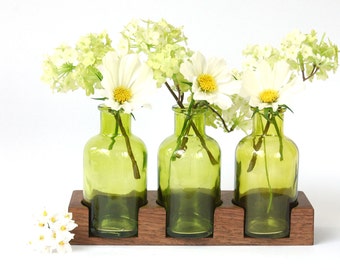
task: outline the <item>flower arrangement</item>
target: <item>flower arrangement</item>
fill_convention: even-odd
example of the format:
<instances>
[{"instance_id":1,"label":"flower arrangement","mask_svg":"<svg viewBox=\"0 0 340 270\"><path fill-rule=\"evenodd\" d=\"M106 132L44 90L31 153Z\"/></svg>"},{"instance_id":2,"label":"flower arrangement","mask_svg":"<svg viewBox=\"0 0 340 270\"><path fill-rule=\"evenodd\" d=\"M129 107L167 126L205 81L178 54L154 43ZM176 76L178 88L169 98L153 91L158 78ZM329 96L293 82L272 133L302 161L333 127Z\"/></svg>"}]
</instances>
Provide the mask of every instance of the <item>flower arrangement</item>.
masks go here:
<instances>
[{"instance_id":1,"label":"flower arrangement","mask_svg":"<svg viewBox=\"0 0 340 270\"><path fill-rule=\"evenodd\" d=\"M183 27L175 27L163 19L158 22L149 20L133 20L127 24L122 32L123 39L122 42L130 52L141 54L147 59L147 63L153 71L154 77L157 82L159 88L164 84L179 108L187 108L187 116L178 145L173 154L173 158L180 157L186 146L184 138L191 128L194 130L195 134L202 139L191 119L194 109L207 108L207 125L216 128L221 128L226 132L231 132L238 128L243 130L247 130L249 126L249 111L246 105L246 101L239 95L240 83L235 77L232 71L223 58L207 58L199 51L193 52L187 45L187 38L183 32ZM216 162L211 155L210 155L212 163ZM203 141L202 146L206 147ZM206 150L209 155L209 149Z\"/></svg>"},{"instance_id":2,"label":"flower arrangement","mask_svg":"<svg viewBox=\"0 0 340 270\"><path fill-rule=\"evenodd\" d=\"M230 132L238 128L245 131L249 130L249 105L257 114L264 109L264 115L269 122L283 109L288 109L289 97L303 87L302 82L316 79L326 80L330 71L336 72L338 65L338 47L325 39L325 35L319 40L315 30L306 35L297 30L290 33L282 40L280 47L253 45L247 47L243 52L245 58L243 72L236 72L230 69L223 58L215 58L207 59L202 53L192 51L187 45L187 38L183 32L183 27L175 27L163 19L158 22L150 20L138 20L134 19L126 25L121 33L122 38L115 49L112 45L112 41L107 33L91 34L81 37L74 47L62 45L55 49L55 53L45 59L42 80L50 85L50 88L59 92L66 92L84 88L87 96L100 95L94 99L104 100L113 114L131 113L138 108L147 106L156 84L159 89L164 84L179 107L183 108L187 106L189 111L196 108L208 107L207 125L217 128L222 127L224 131Z\"/></svg>"},{"instance_id":3,"label":"flower arrangement","mask_svg":"<svg viewBox=\"0 0 340 270\"><path fill-rule=\"evenodd\" d=\"M163 19L158 22L147 20L133 20L126 25L121 33L122 38L119 42L117 48L113 47L109 35L105 32L98 34L91 34L81 37L74 48L67 45L62 45L56 49L54 54L47 57L44 63L44 72L42 79L58 92L65 92L83 88L88 96L99 95L96 99L103 100L115 116L119 117L119 113L131 113L137 108L147 106L148 99L156 83L158 88L165 85L178 106L182 108L187 107L189 112L183 133L182 139L191 127L196 130L190 119L192 110L204 107L208 108L207 119L207 125L217 128L221 127L225 132L230 132L238 128L247 130L249 126L249 112L244 99L238 94L240 83L228 67L224 59L220 58L207 59L199 52L194 52L187 47L187 40L182 27L175 27ZM174 159L179 152L185 148L185 143L180 143L174 154ZM135 178L138 178L138 169L134 163ZM129 151L132 160L134 160L132 151ZM195 133L200 137L199 131Z\"/></svg>"},{"instance_id":4,"label":"flower arrangement","mask_svg":"<svg viewBox=\"0 0 340 270\"><path fill-rule=\"evenodd\" d=\"M253 113L253 117L260 114L262 121L262 135L257 136L253 144L253 153L252 157L249 161L247 172L252 172L255 166L261 146L266 156L265 137L270 128L273 127L279 139L279 149L280 161L284 158L283 151L282 134L279 128L278 121L282 120L282 114L287 110L291 111L290 104L294 95L305 89L305 83L317 80L327 80L329 72L336 72L338 65L338 47L330 41L326 39L325 34L319 39L317 32L313 30L309 33L305 34L298 30L294 30L283 39L279 47L255 45L249 46L243 51L245 58L243 72L240 72L240 79L242 83L240 94L249 101L249 106ZM266 176L269 189L271 191L270 175L268 172L268 164L265 163ZM268 208L268 212L271 206L271 199Z\"/></svg>"},{"instance_id":5,"label":"flower arrangement","mask_svg":"<svg viewBox=\"0 0 340 270\"><path fill-rule=\"evenodd\" d=\"M255 45L248 46L243 52L245 59L242 72L238 72L228 66L224 59L216 57L208 58L199 51L193 51L188 46L188 40L183 31L183 27L175 27L163 19L157 22L150 20L131 20L121 31L121 38L114 48L108 33L92 34L81 37L74 46L62 45L55 49L55 53L45 58L42 80L55 91L63 93L80 89L84 90L86 95L103 102L115 119L124 137L131 161L135 179L140 179L139 169L121 120L121 114L133 114L137 109L150 106L150 98L157 88L165 87L178 107L186 110L186 117L176 147L171 155L172 160L179 159L186 148L187 135L191 129L200 138L202 147L206 150L212 164L217 164L216 160L204 143L204 139L192 120L195 110L204 108L206 112L206 125L215 128L219 128L228 133L238 129L247 132L250 128L250 120L256 116L261 116L262 134L254 139L252 155L248 163L247 172L252 172L256 166L260 148L265 144L265 137L270 128L276 130L279 142L279 156L283 159L283 145L278 123L286 110L291 110L290 101L293 95L305 88L306 83L316 80L327 80L329 72L335 72L338 67L338 47L323 35L320 39L314 30L307 34L296 30L288 34L282 41L279 47ZM117 134L114 134L108 149L112 149ZM267 172L266 177L269 189L271 189L270 176ZM64 244L72 238L65 238ZM272 205L269 201L268 211ZM53 225L47 224L47 229ZM268 172L267 162L265 171ZM54 246L47 249L54 250Z\"/></svg>"},{"instance_id":6,"label":"flower arrangement","mask_svg":"<svg viewBox=\"0 0 340 270\"><path fill-rule=\"evenodd\" d=\"M121 120L121 113L133 114L134 111L140 108L149 106L150 97L156 89L156 83L153 78L152 70L141 60L140 55L133 53L125 53L125 49L118 45L117 48L112 47L112 42L107 33L103 32L99 34L90 34L80 38L74 47L66 45L62 45L56 48L54 54L47 56L44 62L44 72L41 79L49 85L51 89L64 93L79 89L85 90L86 95L90 96L94 99L103 101L105 106L109 108L109 112L113 114L124 137L125 137L129 155L131 159L135 178L139 180L140 176L138 165L135 161L133 152L130 145L129 140ZM115 141L116 133L112 138L112 142L109 147L111 150Z\"/></svg>"},{"instance_id":7,"label":"flower arrangement","mask_svg":"<svg viewBox=\"0 0 340 270\"><path fill-rule=\"evenodd\" d=\"M304 88L303 82L308 81L312 82L315 79L324 80L328 78L328 72L332 71L336 72L338 65L338 47L330 41L325 41L325 34L319 41L316 31L313 30L307 35L295 29L283 39L279 48L258 45L248 46L243 52L246 57L244 64L244 70L242 76L242 86L241 95L249 100L249 105L253 110L255 114L260 112L267 121L266 128L264 128L264 135L270 124L275 125L275 120L279 113L287 109L291 110L289 106L292 97L297 93ZM254 152L254 156L248 170L249 172L253 168L256 157L256 152Z\"/></svg>"},{"instance_id":8,"label":"flower arrangement","mask_svg":"<svg viewBox=\"0 0 340 270\"><path fill-rule=\"evenodd\" d=\"M45 253L67 253L72 251L71 245L68 243L74 238L74 234L70 232L78 226L72 219L72 213L51 213L44 209L43 211L34 217L34 228L32 240L28 241L34 250L39 251Z\"/></svg>"},{"instance_id":9,"label":"flower arrangement","mask_svg":"<svg viewBox=\"0 0 340 270\"><path fill-rule=\"evenodd\" d=\"M221 128L226 132L231 132L237 128L246 129L248 124L249 114L246 101L238 93L241 85L223 58L206 58L200 51L195 52L188 48L187 39L183 32L181 27L175 27L164 20L156 22L149 20L133 20L124 27L117 46L112 46L112 42L107 33L91 34L80 38L74 47L62 45L56 49L54 54L48 56L44 62L44 72L42 79L54 90L62 93L79 89L85 90L85 94L97 100L101 100L115 118L121 132L125 137L126 146L131 160L135 179L141 179L139 169L127 135L120 116L123 113L133 114L136 109L148 105L149 98L155 89L165 86L178 107L186 110L185 120L176 147L172 153L171 160L179 159L187 148L188 132L193 131L199 139L202 147L207 153L211 163L215 168L219 168L219 156L214 156L207 145L204 135L197 127L193 119L196 110L206 109L206 124L215 128ZM115 133L107 149L112 149L115 142Z\"/></svg>"}]
</instances>

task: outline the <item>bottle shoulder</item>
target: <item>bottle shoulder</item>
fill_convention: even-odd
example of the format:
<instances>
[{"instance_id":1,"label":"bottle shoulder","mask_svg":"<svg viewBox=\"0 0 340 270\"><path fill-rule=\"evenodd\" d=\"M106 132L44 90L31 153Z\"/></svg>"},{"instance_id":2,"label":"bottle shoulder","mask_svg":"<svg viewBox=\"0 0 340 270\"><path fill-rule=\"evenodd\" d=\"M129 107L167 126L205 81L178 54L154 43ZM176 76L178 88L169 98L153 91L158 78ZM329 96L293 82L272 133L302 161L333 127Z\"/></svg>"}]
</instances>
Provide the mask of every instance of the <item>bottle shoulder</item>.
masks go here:
<instances>
[{"instance_id":1,"label":"bottle shoulder","mask_svg":"<svg viewBox=\"0 0 340 270\"><path fill-rule=\"evenodd\" d=\"M113 142L116 146L119 145L126 145L126 140L123 135L120 134L116 136L111 136L103 134L98 134L89 138L85 144L84 148L94 148L92 147L107 149ZM130 143L132 147L140 147L146 149L146 146L144 142L140 137L133 135L129 135L129 143Z\"/></svg>"},{"instance_id":2,"label":"bottle shoulder","mask_svg":"<svg viewBox=\"0 0 340 270\"><path fill-rule=\"evenodd\" d=\"M296 143L290 138L286 136L282 136L281 139L279 136L275 135L259 136L261 135L248 135L244 137L237 143L236 149L240 149L245 148L253 149L254 145L261 145L261 148L263 148L265 144L267 148L275 147L273 148L275 149L279 149L279 145L282 144L284 148L293 149L299 150L298 149L298 147ZM259 144L260 140L262 142Z\"/></svg>"}]
</instances>

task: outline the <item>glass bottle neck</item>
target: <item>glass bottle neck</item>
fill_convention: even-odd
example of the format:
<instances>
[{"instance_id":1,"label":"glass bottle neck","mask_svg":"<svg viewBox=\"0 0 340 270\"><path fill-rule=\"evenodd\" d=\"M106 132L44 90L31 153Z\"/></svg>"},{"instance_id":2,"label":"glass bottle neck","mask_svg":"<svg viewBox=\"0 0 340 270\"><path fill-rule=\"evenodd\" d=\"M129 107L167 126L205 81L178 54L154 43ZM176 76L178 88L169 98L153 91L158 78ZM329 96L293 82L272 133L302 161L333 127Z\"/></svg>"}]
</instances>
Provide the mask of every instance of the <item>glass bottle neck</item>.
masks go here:
<instances>
[{"instance_id":1,"label":"glass bottle neck","mask_svg":"<svg viewBox=\"0 0 340 270\"><path fill-rule=\"evenodd\" d=\"M174 105L173 109L175 118L175 135L179 136L180 135L188 135L195 136L198 132L202 135L206 134L205 133L205 109L193 109L190 111L186 108L180 108ZM184 132L184 134L181 133Z\"/></svg>"},{"instance_id":2,"label":"glass bottle neck","mask_svg":"<svg viewBox=\"0 0 340 270\"><path fill-rule=\"evenodd\" d=\"M124 128L127 135L131 135L131 115L129 114L124 113L112 112L107 107L99 106L100 114L100 132L101 134L110 136L122 134L121 125L122 124Z\"/></svg>"},{"instance_id":3,"label":"glass bottle neck","mask_svg":"<svg viewBox=\"0 0 340 270\"><path fill-rule=\"evenodd\" d=\"M263 116L263 111L258 112L260 113L256 113L253 117L253 135L259 135L278 136L282 136L284 133L284 112L281 112L277 115L269 114L267 119Z\"/></svg>"}]
</instances>

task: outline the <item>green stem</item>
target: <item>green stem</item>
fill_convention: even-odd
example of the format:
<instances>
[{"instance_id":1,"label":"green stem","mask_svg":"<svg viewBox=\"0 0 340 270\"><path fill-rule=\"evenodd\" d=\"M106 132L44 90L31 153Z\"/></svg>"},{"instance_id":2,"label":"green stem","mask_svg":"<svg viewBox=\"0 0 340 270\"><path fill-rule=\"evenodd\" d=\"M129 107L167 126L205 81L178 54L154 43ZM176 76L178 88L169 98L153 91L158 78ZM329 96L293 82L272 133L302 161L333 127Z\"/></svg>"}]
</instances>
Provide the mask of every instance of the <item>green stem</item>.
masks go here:
<instances>
[{"instance_id":1,"label":"green stem","mask_svg":"<svg viewBox=\"0 0 340 270\"><path fill-rule=\"evenodd\" d=\"M271 186L269 173L268 166L268 161L266 145L266 136L269 130L271 124L273 124L276 132L279 138L279 144L280 160L283 160L283 139L276 120L276 116L280 117L280 116L274 113L268 113L270 114L266 114L266 122L265 126L263 125L262 116L261 114L261 124L262 134L259 138L256 144L255 141L255 137L253 143L254 152L248 167L248 172L252 171L255 166L257 158L257 152L262 146L263 144L264 158L265 168L266 180L268 185L269 193L269 202L266 210L267 214L270 212L272 206L273 198L272 186Z\"/></svg>"},{"instance_id":2,"label":"green stem","mask_svg":"<svg viewBox=\"0 0 340 270\"><path fill-rule=\"evenodd\" d=\"M118 127L119 129L118 124L118 123L116 120L115 131L114 129L114 134L111 138L111 142L108 148L110 150L112 150L113 146L114 145L116 140L114 139L117 137L118 133Z\"/></svg>"},{"instance_id":3,"label":"green stem","mask_svg":"<svg viewBox=\"0 0 340 270\"><path fill-rule=\"evenodd\" d=\"M308 76L305 75L305 71L303 67L302 71L302 75L303 81L305 81L313 77L319 70L319 68L315 65L313 65L313 69L312 70Z\"/></svg>"},{"instance_id":4,"label":"green stem","mask_svg":"<svg viewBox=\"0 0 340 270\"><path fill-rule=\"evenodd\" d=\"M267 208L267 214L268 214L271 208L272 204L273 197L272 188L270 182L268 168L267 156L266 149L266 145L265 138L263 139L264 149L264 154L265 168L266 178L268 186L270 196L269 201Z\"/></svg>"},{"instance_id":5,"label":"green stem","mask_svg":"<svg viewBox=\"0 0 340 270\"><path fill-rule=\"evenodd\" d=\"M193 122L191 120L191 125L196 135L199 139L203 148L205 149L209 157L211 163L214 165L218 164L218 163L208 148L204 139Z\"/></svg>"},{"instance_id":6,"label":"green stem","mask_svg":"<svg viewBox=\"0 0 340 270\"><path fill-rule=\"evenodd\" d=\"M132 149L128 134L127 133L121 119L120 114L119 112L112 112L115 117L117 123L120 129L125 140L126 145L128 153L132 163L132 165L134 176L135 179L139 179L141 178L137 162L135 159ZM112 144L113 146L113 143Z\"/></svg>"},{"instance_id":7,"label":"green stem","mask_svg":"<svg viewBox=\"0 0 340 270\"><path fill-rule=\"evenodd\" d=\"M215 165L218 163L208 148L203 137L200 133L194 122L192 121L191 116L191 112L192 108L194 105L194 100L192 100L189 105L188 109L188 113L186 118L180 135L178 139L176 148L174 151L171 159L179 158L181 156L180 155L177 150L184 150L185 152L186 144L188 139L187 136L189 133L191 127L192 127L196 135L199 139L203 148L205 149L212 164ZM171 88L169 84L166 81L165 84L167 88L176 101L178 105L180 108L185 109L185 107L182 102L182 97L177 97L177 96Z\"/></svg>"},{"instance_id":8,"label":"green stem","mask_svg":"<svg viewBox=\"0 0 340 270\"><path fill-rule=\"evenodd\" d=\"M263 140L264 140L265 136L266 136L270 126L270 121L267 120L265 128L263 129L263 133L259 138L257 143L255 143L256 136L255 138L254 136L253 145L254 151L252 157L248 166L247 172L251 172L254 168L256 164L257 158L257 151L261 148Z\"/></svg>"},{"instance_id":9,"label":"green stem","mask_svg":"<svg viewBox=\"0 0 340 270\"><path fill-rule=\"evenodd\" d=\"M179 152L180 150L185 151L186 149L186 144L188 140L187 134L188 136L191 126L191 111L192 103L190 103L188 110L188 114L187 114L180 134L177 139L177 144L175 149L172 155L172 158L170 159L174 160L181 157L181 153Z\"/></svg>"},{"instance_id":10,"label":"green stem","mask_svg":"<svg viewBox=\"0 0 340 270\"><path fill-rule=\"evenodd\" d=\"M211 111L217 115L217 116L221 121L225 130L227 130L225 131L229 133L237 126L235 125L230 128L232 129L229 129L223 118L212 106L208 105L208 107Z\"/></svg>"},{"instance_id":11,"label":"green stem","mask_svg":"<svg viewBox=\"0 0 340 270\"><path fill-rule=\"evenodd\" d=\"M281 133L277 124L276 118L274 117L272 117L273 124L278 135L279 139L279 147L280 159L282 162L283 158L283 139L281 135Z\"/></svg>"},{"instance_id":12,"label":"green stem","mask_svg":"<svg viewBox=\"0 0 340 270\"><path fill-rule=\"evenodd\" d=\"M266 119L267 121L265 126L262 130L262 134L258 139L257 143L255 143L255 141L256 137L254 137L253 143L253 147L254 149L253 154L248 166L247 172L251 172L254 168L256 164L257 158L257 151L261 148L262 144L263 141L269 130L271 124L273 124L275 128L277 134L279 138L279 147L280 159L283 160L283 144L282 137L277 124L276 119L277 114L273 114L271 113ZM261 124L262 122L262 117L261 119Z\"/></svg>"}]
</instances>

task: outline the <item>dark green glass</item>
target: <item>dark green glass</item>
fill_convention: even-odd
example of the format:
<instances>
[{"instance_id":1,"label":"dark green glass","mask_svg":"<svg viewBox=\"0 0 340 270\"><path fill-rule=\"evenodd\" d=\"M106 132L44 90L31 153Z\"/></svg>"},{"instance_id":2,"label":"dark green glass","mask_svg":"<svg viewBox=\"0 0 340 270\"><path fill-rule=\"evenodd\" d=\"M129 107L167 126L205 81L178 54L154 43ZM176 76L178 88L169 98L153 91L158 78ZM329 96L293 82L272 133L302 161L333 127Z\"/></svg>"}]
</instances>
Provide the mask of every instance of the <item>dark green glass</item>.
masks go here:
<instances>
[{"instance_id":1,"label":"dark green glass","mask_svg":"<svg viewBox=\"0 0 340 270\"><path fill-rule=\"evenodd\" d=\"M220 191L220 149L218 143L212 138L206 135L205 130L205 110L201 109L197 109L190 112L186 109L182 109L177 107L173 107L175 118L175 132L161 143L158 153L158 195L157 202L166 208L166 232L168 236L175 237L188 237L195 238L212 236L213 232L214 216L215 207L221 204Z\"/></svg>"},{"instance_id":2,"label":"dark green glass","mask_svg":"<svg viewBox=\"0 0 340 270\"><path fill-rule=\"evenodd\" d=\"M252 237L267 238L277 238L288 237L290 232L290 217L291 209L297 205L298 167L299 154L298 149L294 142L284 135L283 125L284 123L284 110L278 116L271 115L269 120L259 113L255 114L253 120L253 129L252 133L241 140L236 148L235 159L235 188L233 202L245 209L245 235Z\"/></svg>"},{"instance_id":3,"label":"dark green glass","mask_svg":"<svg viewBox=\"0 0 340 270\"><path fill-rule=\"evenodd\" d=\"M129 237L138 235L138 216L139 208L147 203L147 151L143 141L131 133L131 115L122 113L116 115L106 107L99 106L101 121L100 133L89 140L84 147L84 179L83 183L84 191L84 204L88 206L90 211L90 231L92 235L111 238L120 237Z\"/></svg>"}]
</instances>

